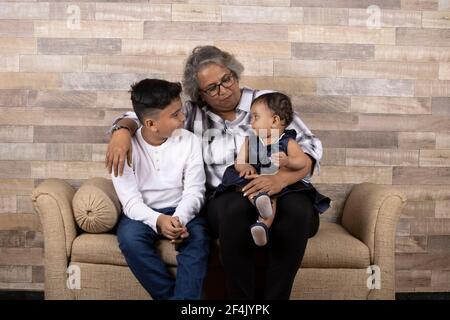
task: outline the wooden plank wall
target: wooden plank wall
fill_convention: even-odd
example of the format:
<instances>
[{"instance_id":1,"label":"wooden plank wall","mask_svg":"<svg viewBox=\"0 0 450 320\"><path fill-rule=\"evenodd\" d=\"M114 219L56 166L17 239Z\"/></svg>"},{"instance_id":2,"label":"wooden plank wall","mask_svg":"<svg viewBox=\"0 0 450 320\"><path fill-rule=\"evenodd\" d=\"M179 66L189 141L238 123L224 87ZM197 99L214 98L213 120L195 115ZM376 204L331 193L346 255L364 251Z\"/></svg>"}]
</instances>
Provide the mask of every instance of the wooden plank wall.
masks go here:
<instances>
[{"instance_id":1,"label":"wooden plank wall","mask_svg":"<svg viewBox=\"0 0 450 320\"><path fill-rule=\"evenodd\" d=\"M49 177L67 178L75 187L91 176L107 176L102 162L108 138L104 132L115 116L130 108L127 91L131 82L144 77L160 77L172 80L179 79L186 56L197 45L214 44L235 54L247 67L241 84L258 88L278 89L290 94L304 121L321 138L325 148L322 174L314 178L320 190L332 196L335 204L323 219L337 220L345 198L353 184L365 181L396 186L407 194L409 202L397 228L396 261L398 292L423 292L450 291L450 0L333 0L225 0L73 1L0 1L0 289L43 290L43 237L30 200L30 192L40 182Z\"/></svg>"}]
</instances>

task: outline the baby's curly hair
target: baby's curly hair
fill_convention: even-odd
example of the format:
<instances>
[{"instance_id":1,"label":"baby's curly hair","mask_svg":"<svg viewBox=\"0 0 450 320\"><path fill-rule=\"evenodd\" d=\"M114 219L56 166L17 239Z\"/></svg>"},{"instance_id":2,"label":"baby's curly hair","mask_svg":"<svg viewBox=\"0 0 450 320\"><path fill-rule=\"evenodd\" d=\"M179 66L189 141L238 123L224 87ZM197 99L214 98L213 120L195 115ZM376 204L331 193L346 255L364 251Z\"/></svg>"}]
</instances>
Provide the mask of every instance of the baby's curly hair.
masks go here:
<instances>
[{"instance_id":1,"label":"baby's curly hair","mask_svg":"<svg viewBox=\"0 0 450 320\"><path fill-rule=\"evenodd\" d=\"M286 127L292 122L294 113L293 111L292 104L290 98L286 95L282 93L276 92L272 92L264 94L253 100L252 104L259 103L261 102L266 104L269 108L274 114L274 115L278 115L283 122L283 125Z\"/></svg>"}]
</instances>

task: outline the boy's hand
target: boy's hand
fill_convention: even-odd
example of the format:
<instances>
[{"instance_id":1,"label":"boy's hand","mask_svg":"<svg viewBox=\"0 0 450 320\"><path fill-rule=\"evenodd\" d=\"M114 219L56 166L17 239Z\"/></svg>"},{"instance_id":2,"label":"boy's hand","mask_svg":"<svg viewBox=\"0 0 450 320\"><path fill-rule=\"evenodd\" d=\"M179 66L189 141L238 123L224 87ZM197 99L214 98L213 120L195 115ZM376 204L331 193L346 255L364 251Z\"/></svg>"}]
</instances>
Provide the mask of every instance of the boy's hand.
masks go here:
<instances>
[{"instance_id":1,"label":"boy's hand","mask_svg":"<svg viewBox=\"0 0 450 320\"><path fill-rule=\"evenodd\" d=\"M279 152L272 154L271 159L271 160L275 166L280 167L287 167L289 163L289 157L283 152Z\"/></svg>"},{"instance_id":2,"label":"boy's hand","mask_svg":"<svg viewBox=\"0 0 450 320\"><path fill-rule=\"evenodd\" d=\"M236 166L235 164L235 169L239 172L239 176L245 178L246 180L248 176L257 174L256 173L256 170L252 165L248 164L237 164Z\"/></svg>"},{"instance_id":3,"label":"boy's hand","mask_svg":"<svg viewBox=\"0 0 450 320\"><path fill-rule=\"evenodd\" d=\"M178 224L176 224L172 216L166 215L161 213L158 217L157 222L157 227L161 234L165 237L171 240L177 239L183 230L183 227L178 227L178 225L181 225L178 220Z\"/></svg>"},{"instance_id":4,"label":"boy's hand","mask_svg":"<svg viewBox=\"0 0 450 320\"><path fill-rule=\"evenodd\" d=\"M189 236L189 232L188 232L186 227L182 225L177 216L172 216L172 223L175 227L180 228L182 228L181 232L180 232L178 237L175 239L171 240L171 243L175 245L180 243Z\"/></svg>"},{"instance_id":5,"label":"boy's hand","mask_svg":"<svg viewBox=\"0 0 450 320\"><path fill-rule=\"evenodd\" d=\"M182 242L187 238L189 237L189 232L188 232L186 227L185 226L179 237L175 239L171 240L171 243L175 245L176 245Z\"/></svg>"}]
</instances>

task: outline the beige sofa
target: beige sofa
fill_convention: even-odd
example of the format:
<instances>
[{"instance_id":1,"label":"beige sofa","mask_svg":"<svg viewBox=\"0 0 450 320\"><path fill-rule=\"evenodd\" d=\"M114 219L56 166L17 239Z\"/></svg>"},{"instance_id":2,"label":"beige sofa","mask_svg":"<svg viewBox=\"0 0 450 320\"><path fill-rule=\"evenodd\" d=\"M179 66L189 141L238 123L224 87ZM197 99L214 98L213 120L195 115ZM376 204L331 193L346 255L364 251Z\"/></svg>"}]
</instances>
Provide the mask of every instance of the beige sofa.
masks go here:
<instances>
[{"instance_id":1,"label":"beige sofa","mask_svg":"<svg viewBox=\"0 0 450 320\"><path fill-rule=\"evenodd\" d=\"M301 267L295 279L291 299L395 299L395 234L397 222L406 200L405 196L395 189L370 183L363 183L354 186L345 203L340 224L322 221L318 233L309 241ZM76 190L63 180L57 179L48 179L42 183L33 191L32 200L41 220L45 242L45 299L147 299L151 298L131 273L121 252L114 232L94 234L80 232L73 215L72 201ZM205 285L206 298L221 299L226 297L224 276L218 256L218 244L214 242L212 251L208 276ZM159 247L162 258L172 271L176 270L176 253L171 244L166 241L161 241ZM370 274L370 270L374 270L375 274ZM106 184L100 184L101 189Z\"/></svg>"}]
</instances>

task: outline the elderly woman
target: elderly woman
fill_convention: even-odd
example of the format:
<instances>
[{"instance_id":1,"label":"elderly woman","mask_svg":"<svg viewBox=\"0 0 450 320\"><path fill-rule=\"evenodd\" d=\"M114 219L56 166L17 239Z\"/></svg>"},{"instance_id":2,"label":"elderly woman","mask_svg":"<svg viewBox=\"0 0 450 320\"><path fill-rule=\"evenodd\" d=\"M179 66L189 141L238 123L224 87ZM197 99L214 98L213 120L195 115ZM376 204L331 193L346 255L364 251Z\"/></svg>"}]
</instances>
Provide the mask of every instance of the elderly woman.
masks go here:
<instances>
[{"instance_id":1,"label":"elderly woman","mask_svg":"<svg viewBox=\"0 0 450 320\"><path fill-rule=\"evenodd\" d=\"M322 155L322 144L304 124L297 114L288 128L297 131L297 141L304 152L307 165L303 169L295 171L283 168L273 175L261 175L253 178L241 192L232 190L215 197L211 195L220 183L225 169L232 164L250 128L251 113L250 106L258 91L247 88L240 88L239 80L244 68L232 55L213 46L202 46L194 49L186 62L183 81L184 89L191 99L184 104L184 112L186 116L185 128L201 136L203 140L203 151L208 189L205 210L212 234L219 238L221 259L228 281L229 297L233 299L255 299L255 254L257 250L249 231L250 226L256 221L258 214L255 208L242 193L252 197L261 192L266 192L270 195L277 194L285 187L299 180L309 183L313 172L319 170L319 161ZM314 208L314 199L303 192L287 193L278 199L277 216L270 230L270 242L265 248L267 255L264 290L261 296L265 299L289 299L294 279L303 258L308 239L316 234L319 226L319 214ZM113 132L106 156L106 162L109 170L121 175L126 157L130 161L131 136L140 124L135 114L130 112L118 120L112 128Z\"/></svg>"}]
</instances>

